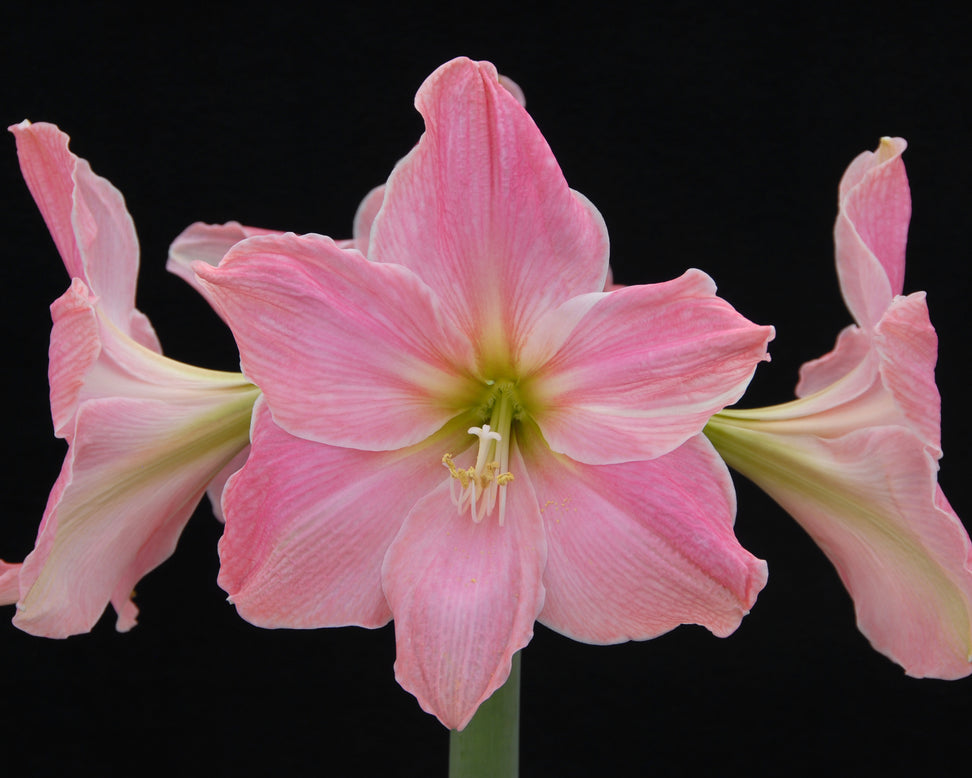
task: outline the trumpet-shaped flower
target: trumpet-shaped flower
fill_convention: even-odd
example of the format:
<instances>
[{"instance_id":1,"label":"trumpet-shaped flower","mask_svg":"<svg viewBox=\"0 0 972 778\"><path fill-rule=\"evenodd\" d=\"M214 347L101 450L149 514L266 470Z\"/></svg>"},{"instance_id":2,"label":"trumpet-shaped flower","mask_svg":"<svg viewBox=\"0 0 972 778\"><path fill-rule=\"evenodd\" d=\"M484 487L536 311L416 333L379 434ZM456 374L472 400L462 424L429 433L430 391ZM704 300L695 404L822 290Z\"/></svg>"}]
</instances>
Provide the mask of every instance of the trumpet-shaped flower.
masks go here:
<instances>
[{"instance_id":1,"label":"trumpet-shaped flower","mask_svg":"<svg viewBox=\"0 0 972 778\"><path fill-rule=\"evenodd\" d=\"M68 442L69 448L40 525L35 547L20 567L0 568L0 595L18 604L14 624L27 632L57 638L90 630L110 601L118 615L117 628L124 631L134 625L137 610L131 599L134 583L172 554L182 528L208 487L216 504L224 482L245 458L251 413L258 391L240 375L204 370L164 358L149 320L133 306L139 253L134 228L119 191L68 150L68 137L54 125L25 122L10 128L16 139L22 172L72 279L69 290L53 304L49 378L54 432Z\"/></svg>"},{"instance_id":2,"label":"trumpet-shaped flower","mask_svg":"<svg viewBox=\"0 0 972 778\"><path fill-rule=\"evenodd\" d=\"M910 211L910 194L903 161L904 140L884 138L876 151L863 153L851 163L839 186L839 211L835 228L836 259L842 294L856 322L841 332L832 353L802 366L796 401L768 408L724 411L713 418L705 431L728 463L762 487L803 526L834 564L853 599L859 627L875 648L903 666L909 675L954 678L972 673L972 543L937 483L940 442L940 400L934 378L938 339L931 325L923 291L903 297L904 258Z\"/></svg>"},{"instance_id":3,"label":"trumpet-shaped flower","mask_svg":"<svg viewBox=\"0 0 972 778\"><path fill-rule=\"evenodd\" d=\"M244 372L264 392L255 409L251 457L225 490L220 582L244 618L267 627L379 626L395 619L398 681L447 726L460 729L510 672L512 655L530 640L535 619L578 640L601 644L654 637L683 623L701 623L720 636L732 633L766 581L765 564L740 547L733 534L734 494L724 466L700 432L710 415L741 396L773 332L750 323L717 296L712 281L698 270L666 283L604 293L609 246L602 218L587 200L570 189L538 129L490 64L457 59L436 70L415 99L427 132L392 173L367 234L366 254L317 235L256 236L235 245L218 265L196 261L192 267L237 338Z\"/></svg>"}]
</instances>

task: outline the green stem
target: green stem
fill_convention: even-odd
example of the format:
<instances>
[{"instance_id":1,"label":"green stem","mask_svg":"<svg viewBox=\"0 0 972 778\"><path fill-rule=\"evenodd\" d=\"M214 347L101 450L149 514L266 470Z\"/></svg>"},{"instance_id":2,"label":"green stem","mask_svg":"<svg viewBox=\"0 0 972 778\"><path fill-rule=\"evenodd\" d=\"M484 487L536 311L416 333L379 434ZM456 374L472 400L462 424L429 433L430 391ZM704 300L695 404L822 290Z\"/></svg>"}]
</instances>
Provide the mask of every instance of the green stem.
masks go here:
<instances>
[{"instance_id":1,"label":"green stem","mask_svg":"<svg viewBox=\"0 0 972 778\"><path fill-rule=\"evenodd\" d=\"M466 728L460 732L454 730L450 733L449 778L516 778L518 774L519 740L520 656L518 651L513 657L510 675L506 683L482 704Z\"/></svg>"}]
</instances>

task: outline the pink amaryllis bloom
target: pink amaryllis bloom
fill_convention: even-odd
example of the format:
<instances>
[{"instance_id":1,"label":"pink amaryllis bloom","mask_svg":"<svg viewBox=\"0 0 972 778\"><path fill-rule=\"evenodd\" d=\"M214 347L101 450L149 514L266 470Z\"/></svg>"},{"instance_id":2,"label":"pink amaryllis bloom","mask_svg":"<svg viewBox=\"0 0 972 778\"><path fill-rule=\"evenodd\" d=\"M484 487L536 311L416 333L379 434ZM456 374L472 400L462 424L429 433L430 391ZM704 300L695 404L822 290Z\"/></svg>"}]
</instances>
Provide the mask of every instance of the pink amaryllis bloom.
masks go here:
<instances>
[{"instance_id":1,"label":"pink amaryllis bloom","mask_svg":"<svg viewBox=\"0 0 972 778\"><path fill-rule=\"evenodd\" d=\"M837 267L843 296L856 322L842 331L832 353L802 366L796 401L768 408L723 411L712 419L705 431L728 463L762 487L803 526L834 564L853 599L859 628L875 647L917 677L958 678L972 673L972 543L937 483L940 442L940 397L933 377L938 347L923 292L902 296L907 231L910 218L910 193L902 157L906 142L885 137L875 152L864 152L853 161L841 180L835 236Z\"/></svg>"},{"instance_id":2,"label":"pink amaryllis bloom","mask_svg":"<svg viewBox=\"0 0 972 778\"><path fill-rule=\"evenodd\" d=\"M728 472L700 431L711 414L741 396L773 332L752 324L716 296L712 280L695 269L671 282L604 293L609 244L603 219L588 201L570 189L540 132L490 64L457 59L436 70L415 98L427 128L418 145L394 169L368 234L367 254L316 235L256 236L235 245L217 266L196 261L194 270L238 340L244 373L265 392L255 408L251 459L226 485L220 581L243 617L260 626L300 628L396 623L396 679L449 728L463 729L482 702L508 678L513 654L529 642L535 620L578 640L601 644L650 638L686 622L703 624L718 636L732 633L766 581L766 565L741 548L732 531L735 503Z\"/></svg>"},{"instance_id":3,"label":"pink amaryllis bloom","mask_svg":"<svg viewBox=\"0 0 972 778\"><path fill-rule=\"evenodd\" d=\"M134 625L137 609L130 598L136 581L171 555L184 525L208 487L216 504L227 476L241 465L247 449L251 411L258 392L242 375L205 370L163 357L150 321L133 306L139 257L137 238L121 194L68 149L69 137L52 124L24 122L10 128L15 136L23 176L45 220L72 281L69 290L53 304L49 378L55 433L70 444L63 466L50 495L33 550L20 566L0 564L0 599L18 604L14 624L29 633L58 638L90 630L110 601L118 615L117 628L123 631Z\"/></svg>"}]
</instances>

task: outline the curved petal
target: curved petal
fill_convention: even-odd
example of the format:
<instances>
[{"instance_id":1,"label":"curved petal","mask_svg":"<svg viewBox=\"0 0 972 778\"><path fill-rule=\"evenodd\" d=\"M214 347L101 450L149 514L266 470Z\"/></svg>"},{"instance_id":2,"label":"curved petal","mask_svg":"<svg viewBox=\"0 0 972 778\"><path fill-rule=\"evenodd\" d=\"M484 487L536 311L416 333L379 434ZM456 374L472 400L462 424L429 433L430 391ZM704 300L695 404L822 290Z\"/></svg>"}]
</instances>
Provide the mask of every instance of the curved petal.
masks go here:
<instances>
[{"instance_id":1,"label":"curved petal","mask_svg":"<svg viewBox=\"0 0 972 778\"><path fill-rule=\"evenodd\" d=\"M102 352L100 330L96 308L96 300L80 278L74 278L69 289L51 305L53 324L50 338L48 375L50 390L50 403L55 434L70 441L73 436L74 419L85 387L85 380L97 362Z\"/></svg>"},{"instance_id":2,"label":"curved petal","mask_svg":"<svg viewBox=\"0 0 972 778\"><path fill-rule=\"evenodd\" d=\"M865 152L852 162L840 184L840 208L834 229L837 269L843 296L855 320L863 327L868 328L876 324L894 296L900 294L903 288L907 234L911 211L910 191L901 155L907 144L900 138L883 138L876 152Z\"/></svg>"},{"instance_id":3,"label":"curved petal","mask_svg":"<svg viewBox=\"0 0 972 778\"><path fill-rule=\"evenodd\" d=\"M770 433L728 425L717 419L706 431L726 461L765 490L800 523L832 561L854 601L858 625L876 649L904 667L909 676L953 679L972 674L972 542L937 485L937 465L917 436L904 427L878 427L859 430L840 438L823 439L812 436L775 436Z\"/></svg>"},{"instance_id":4,"label":"curved petal","mask_svg":"<svg viewBox=\"0 0 972 778\"><path fill-rule=\"evenodd\" d=\"M107 316L97 300L80 279L75 278L69 290L51 306L53 322L49 352L49 374L52 415L57 435L72 441L75 416L80 405L87 400L120 397L156 399L175 405L196 403L201 391L215 393L247 387L248 383L240 374L207 370L169 359L139 344L122 333Z\"/></svg>"},{"instance_id":5,"label":"curved petal","mask_svg":"<svg viewBox=\"0 0 972 778\"><path fill-rule=\"evenodd\" d=\"M437 436L411 449L389 452L372 452L324 445L292 436L275 424L262 398L254 409L251 456L244 468L229 480L222 500L227 525L219 546L221 565L218 582L244 619L261 627L311 628L354 625L377 628L392 618L381 585L382 560L412 505L444 479L441 455L468 436L463 429Z\"/></svg>"},{"instance_id":6,"label":"curved petal","mask_svg":"<svg viewBox=\"0 0 972 778\"><path fill-rule=\"evenodd\" d=\"M436 297L405 267L369 262L356 251L339 249L330 239L315 235L287 236L253 238L235 246L217 269L197 262L195 268L220 313L235 333L245 374L264 391L275 421L292 434L322 443L374 450L394 449L417 443L432 434L460 409L470 386L464 367L471 362L468 343L443 323Z\"/></svg>"},{"instance_id":7,"label":"curved petal","mask_svg":"<svg viewBox=\"0 0 972 778\"><path fill-rule=\"evenodd\" d=\"M698 434L675 451L653 460L603 466L584 465L549 451L535 435L524 448L524 458L541 507L549 552L543 580L547 597L538 621L576 640L602 644L653 638L685 623L701 624L720 637L732 633L752 606L767 577L766 564L741 547L732 532L736 496L725 465L705 438Z\"/></svg>"},{"instance_id":8,"label":"curved petal","mask_svg":"<svg viewBox=\"0 0 972 778\"><path fill-rule=\"evenodd\" d=\"M35 635L61 637L90 630L110 600L118 612L118 629L123 630L133 625L136 611L129 601L134 584L172 554L179 534L212 478L247 444L248 423L255 392L252 387L217 398L206 395L196 407L143 399L103 399L84 402L77 412L76 433L55 486L50 496L34 550L24 561L20 576L20 599L14 625Z\"/></svg>"},{"instance_id":9,"label":"curved petal","mask_svg":"<svg viewBox=\"0 0 972 778\"><path fill-rule=\"evenodd\" d=\"M199 261L215 267L235 244L247 238L262 235L282 235L282 232L246 226L234 221L219 225L196 222L186 228L170 245L166 269L184 280L209 302L208 292L198 281L192 269L193 263Z\"/></svg>"},{"instance_id":10,"label":"curved petal","mask_svg":"<svg viewBox=\"0 0 972 778\"><path fill-rule=\"evenodd\" d=\"M53 124L24 122L7 128L15 137L21 170L26 183L42 215L70 277L86 280L86 273L72 218L75 183L74 177L79 159L68 149L69 137ZM137 250L124 261L121 274L130 289L134 301L135 274L130 268L137 262Z\"/></svg>"},{"instance_id":11,"label":"curved petal","mask_svg":"<svg viewBox=\"0 0 972 778\"><path fill-rule=\"evenodd\" d=\"M397 655L395 667L397 681L416 696L423 709L437 716L446 727L462 730L483 701L505 682L510 671L513 654L531 640L533 624L543 605L544 591L541 579L546 553L542 524L533 491L527 478L519 478L508 492L506 519L502 527L493 515L476 524L467 514L458 515L449 495L449 484L445 481L414 506L388 552L382 571L385 593L395 620ZM516 473L525 473L521 458L514 448L512 465Z\"/></svg>"},{"instance_id":12,"label":"curved petal","mask_svg":"<svg viewBox=\"0 0 972 778\"><path fill-rule=\"evenodd\" d=\"M823 390L797 400L764 408L738 410L733 408L718 413L720 419L780 435L811 435L823 438L836 438L866 427L893 426L910 427L909 421L879 378L877 360L869 357L842 379Z\"/></svg>"},{"instance_id":13,"label":"curved petal","mask_svg":"<svg viewBox=\"0 0 972 778\"><path fill-rule=\"evenodd\" d=\"M840 332L833 350L820 358L806 362L800 367L799 378L795 393L798 398L806 397L822 390L842 379L853 371L866 359L870 350L870 338L867 333L855 325L849 325Z\"/></svg>"},{"instance_id":14,"label":"curved petal","mask_svg":"<svg viewBox=\"0 0 972 778\"><path fill-rule=\"evenodd\" d=\"M215 518L222 523L226 523L222 508L222 496L229 478L241 469L248 459L251 448L248 444L214 477L207 488L207 496Z\"/></svg>"},{"instance_id":15,"label":"curved petal","mask_svg":"<svg viewBox=\"0 0 972 778\"><path fill-rule=\"evenodd\" d=\"M882 382L894 398L895 403L907 419L910 426L937 459L941 454L941 401L934 374L938 350L937 334L930 321L924 292L917 292L905 297L896 297L875 327L873 339L874 348L879 357Z\"/></svg>"},{"instance_id":16,"label":"curved petal","mask_svg":"<svg viewBox=\"0 0 972 778\"><path fill-rule=\"evenodd\" d=\"M798 392L806 393L797 401L761 409L726 412L728 416L772 422L774 432L805 433L826 437L836 437L866 426L902 425L911 428L937 459L941 456L940 433L940 396L935 383L934 371L937 360L937 336L930 322L924 292L894 298L870 335L853 325L842 332L834 352L820 359L803 365Z\"/></svg>"},{"instance_id":17,"label":"curved petal","mask_svg":"<svg viewBox=\"0 0 972 778\"><path fill-rule=\"evenodd\" d=\"M510 92L519 104L524 107L526 106L526 99L524 91L522 89L517 83L507 76L500 74L499 77L499 83Z\"/></svg>"},{"instance_id":18,"label":"curved petal","mask_svg":"<svg viewBox=\"0 0 972 778\"><path fill-rule=\"evenodd\" d=\"M45 123L32 124L26 121L8 128L15 136L22 173L50 231L70 277L81 279L99 298L110 318L122 332L153 351L160 352L160 346L150 323L134 306L136 281L139 261L138 243L133 223L120 192L108 181L94 174L86 161L77 157L68 148L69 138L54 125Z\"/></svg>"},{"instance_id":19,"label":"curved petal","mask_svg":"<svg viewBox=\"0 0 972 778\"><path fill-rule=\"evenodd\" d=\"M385 186L381 185L371 190L362 201L357 210L353 222L353 246L365 256L369 256L370 237L374 221L384 201Z\"/></svg>"},{"instance_id":20,"label":"curved petal","mask_svg":"<svg viewBox=\"0 0 972 778\"><path fill-rule=\"evenodd\" d=\"M538 323L524 352L523 364L540 364L534 375L523 380L523 394L529 398L531 412L552 449L591 465L653 458L674 449L701 430L710 416L741 397L758 363L767 358L766 347L774 329L753 324L716 296L713 281L700 271L692 270L670 282L581 296L552 311Z\"/></svg>"},{"instance_id":21,"label":"curved petal","mask_svg":"<svg viewBox=\"0 0 972 778\"><path fill-rule=\"evenodd\" d=\"M416 106L426 121L426 131L415 148L396 167L388 181L384 203L373 225L369 255L376 261L402 264L414 270L433 290L456 325L478 346L485 363L519 345L540 314L575 295L603 289L607 270L608 238L602 218L586 199L569 190L554 157L530 116L500 81L492 64L460 58L443 65L426 80L416 96Z\"/></svg>"}]
</instances>

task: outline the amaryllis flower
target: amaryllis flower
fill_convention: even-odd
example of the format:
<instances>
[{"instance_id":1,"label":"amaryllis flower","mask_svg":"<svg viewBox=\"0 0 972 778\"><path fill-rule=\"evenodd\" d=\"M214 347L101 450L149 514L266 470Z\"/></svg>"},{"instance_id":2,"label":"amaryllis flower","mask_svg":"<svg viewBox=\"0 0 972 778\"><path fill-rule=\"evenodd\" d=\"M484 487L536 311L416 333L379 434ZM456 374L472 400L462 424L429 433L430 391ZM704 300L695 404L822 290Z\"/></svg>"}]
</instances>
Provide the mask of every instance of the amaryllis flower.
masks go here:
<instances>
[{"instance_id":1,"label":"amaryllis flower","mask_svg":"<svg viewBox=\"0 0 972 778\"><path fill-rule=\"evenodd\" d=\"M16 626L42 636L59 637L90 630L110 601L118 615L117 628L125 631L134 624L137 610L131 599L134 583L172 554L181 530L208 487L217 503L226 478L245 458L251 413L258 391L239 374L203 370L163 357L149 320L133 307L139 252L134 228L120 192L67 149L69 137L51 125L24 122L9 129L15 134L22 172L49 228L72 281L69 290L53 304L49 379L55 432L70 444L63 466L49 498L34 549L19 568L0 565L0 594L5 602L17 601Z\"/></svg>"},{"instance_id":2,"label":"amaryllis flower","mask_svg":"<svg viewBox=\"0 0 972 778\"><path fill-rule=\"evenodd\" d=\"M250 460L226 485L220 580L243 617L265 627L380 626L395 619L398 681L447 726L462 729L482 702L508 678L512 655L530 640L535 619L577 640L601 644L653 637L684 623L702 623L718 636L732 633L766 581L766 565L740 547L731 531L736 503L727 471L700 431L711 414L741 396L773 332L750 323L717 296L711 279L693 269L674 281L604 293L609 242L602 218L586 199L569 189L549 148L523 107L499 81L494 66L459 58L439 68L415 98L427 128L416 148L395 167L367 235L366 254L317 235L256 236L235 245L216 268L203 261L192 265L240 345L243 370L264 392L255 409Z\"/></svg>"},{"instance_id":3,"label":"amaryllis flower","mask_svg":"<svg viewBox=\"0 0 972 778\"><path fill-rule=\"evenodd\" d=\"M875 648L903 666L909 675L954 678L972 673L972 547L967 533L937 483L940 442L940 399L934 379L938 337L930 323L923 291L902 297L907 232L910 216L910 193L902 157L905 141L886 137L875 152L864 152L851 163L840 184L839 212L835 228L836 258L842 293L856 322L841 332L833 352L802 367L796 401L768 408L724 411L711 420L706 432L726 461L766 490L805 528L834 564L855 603L858 626Z\"/></svg>"}]
</instances>

